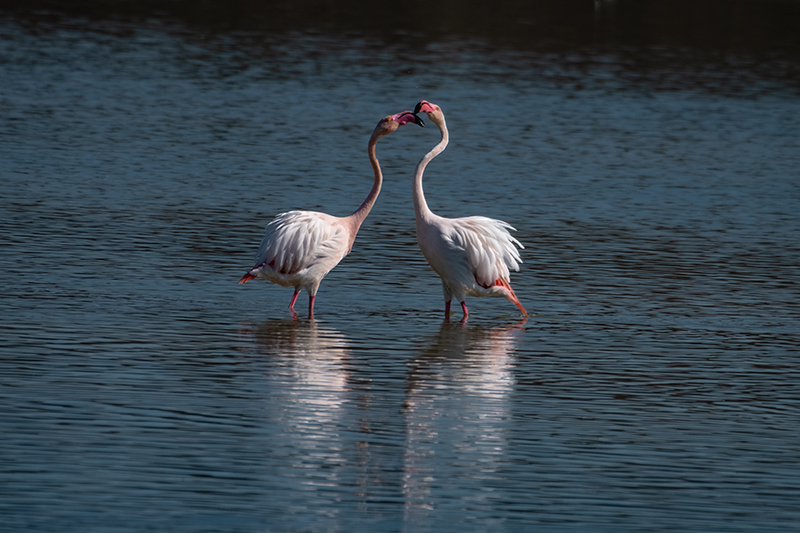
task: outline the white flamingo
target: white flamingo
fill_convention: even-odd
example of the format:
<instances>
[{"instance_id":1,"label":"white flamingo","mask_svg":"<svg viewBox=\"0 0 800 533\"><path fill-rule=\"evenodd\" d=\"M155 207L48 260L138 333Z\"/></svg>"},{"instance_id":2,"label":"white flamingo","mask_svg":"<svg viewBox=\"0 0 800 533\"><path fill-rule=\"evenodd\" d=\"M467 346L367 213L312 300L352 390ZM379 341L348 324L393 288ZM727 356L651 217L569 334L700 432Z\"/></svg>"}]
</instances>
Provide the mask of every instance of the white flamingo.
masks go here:
<instances>
[{"instance_id":1,"label":"white flamingo","mask_svg":"<svg viewBox=\"0 0 800 533\"><path fill-rule=\"evenodd\" d=\"M521 260L517 247L524 248L508 231L515 229L504 221L478 216L451 219L436 215L427 206L422 187L422 176L427 164L444 150L448 143L449 137L443 112L440 107L422 99L415 107L415 113L424 112L441 130L441 140L419 162L415 170L413 182L413 196L416 219L416 229L418 244L429 264L442 280L445 303L445 318L449 319L452 297L460 301L465 320L469 313L465 301L467 295L476 297L491 296L503 296L516 305L524 315L528 316L509 283L509 268L518 271Z\"/></svg>"},{"instance_id":2,"label":"white flamingo","mask_svg":"<svg viewBox=\"0 0 800 533\"><path fill-rule=\"evenodd\" d=\"M351 250L359 228L370 212L379 194L382 183L382 175L380 165L375 153L376 142L382 137L392 133L400 126L410 123L423 124L420 118L408 110L384 118L378 123L368 143L368 155L374 171L374 183L366 199L354 213L346 217L335 217L321 212L305 211L291 211L280 214L268 224L253 267L239 281L240 285L254 278L261 278L285 287L294 286L294 294L288 307L294 315L294 305L302 288L309 293L309 318L313 318L314 299L321 281Z\"/></svg>"}]
</instances>

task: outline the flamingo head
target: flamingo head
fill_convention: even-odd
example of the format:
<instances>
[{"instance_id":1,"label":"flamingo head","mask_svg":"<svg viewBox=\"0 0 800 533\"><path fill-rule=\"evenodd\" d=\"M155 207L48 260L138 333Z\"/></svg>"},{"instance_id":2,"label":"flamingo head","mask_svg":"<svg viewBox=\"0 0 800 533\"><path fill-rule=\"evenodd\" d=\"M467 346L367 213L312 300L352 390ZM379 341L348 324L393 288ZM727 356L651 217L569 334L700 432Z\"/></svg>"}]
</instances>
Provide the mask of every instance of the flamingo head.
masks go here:
<instances>
[{"instance_id":1,"label":"flamingo head","mask_svg":"<svg viewBox=\"0 0 800 533\"><path fill-rule=\"evenodd\" d=\"M417 103L414 109L414 114L422 112L426 113L429 119L433 121L434 123L439 124L443 118L443 113L440 107L425 100L421 100L421 101Z\"/></svg>"},{"instance_id":2,"label":"flamingo head","mask_svg":"<svg viewBox=\"0 0 800 533\"><path fill-rule=\"evenodd\" d=\"M410 111L404 111L402 112L387 118L390 118L398 123L398 125L404 125L408 123L414 123L424 127L424 123L421 118L417 116L417 114Z\"/></svg>"},{"instance_id":3,"label":"flamingo head","mask_svg":"<svg viewBox=\"0 0 800 533\"><path fill-rule=\"evenodd\" d=\"M410 123L414 123L424 127L424 123L420 117L410 111L404 111L397 114L384 117L377 125L373 133L373 138L378 138L392 133L397 130L400 126Z\"/></svg>"}]
</instances>

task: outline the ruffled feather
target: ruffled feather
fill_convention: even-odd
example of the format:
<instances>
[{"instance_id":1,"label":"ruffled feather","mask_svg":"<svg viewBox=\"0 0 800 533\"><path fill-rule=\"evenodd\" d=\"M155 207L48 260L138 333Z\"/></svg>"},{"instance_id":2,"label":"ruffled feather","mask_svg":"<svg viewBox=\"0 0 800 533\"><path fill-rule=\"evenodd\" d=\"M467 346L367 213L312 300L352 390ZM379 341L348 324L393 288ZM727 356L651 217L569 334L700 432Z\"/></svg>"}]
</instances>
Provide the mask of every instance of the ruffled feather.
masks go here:
<instances>
[{"instance_id":1,"label":"ruffled feather","mask_svg":"<svg viewBox=\"0 0 800 533\"><path fill-rule=\"evenodd\" d=\"M517 247L524 248L520 242L510 234L509 230L516 231L511 225L503 221L479 216L475 216L448 220L449 230L445 234L445 239L450 246L462 252L477 283L484 288L488 288L496 284L497 279L508 281L510 275L509 270L519 271L519 265L522 261Z\"/></svg>"},{"instance_id":2,"label":"ruffled feather","mask_svg":"<svg viewBox=\"0 0 800 533\"><path fill-rule=\"evenodd\" d=\"M307 211L290 211L281 214L268 224L265 235L258 252L253 270L267 266L275 272L284 275L292 275L302 271L322 260L340 260L349 252L345 228L340 224L332 224L333 217L322 213Z\"/></svg>"}]
</instances>

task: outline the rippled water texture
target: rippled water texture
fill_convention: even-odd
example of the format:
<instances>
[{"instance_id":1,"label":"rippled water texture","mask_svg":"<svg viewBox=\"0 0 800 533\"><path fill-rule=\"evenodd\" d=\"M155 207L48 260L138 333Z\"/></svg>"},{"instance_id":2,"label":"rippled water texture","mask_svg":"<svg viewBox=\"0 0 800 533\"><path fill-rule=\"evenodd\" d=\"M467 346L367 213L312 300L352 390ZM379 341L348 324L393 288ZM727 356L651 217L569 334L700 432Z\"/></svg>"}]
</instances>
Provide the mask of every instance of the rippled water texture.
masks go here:
<instances>
[{"instance_id":1,"label":"rippled water texture","mask_svg":"<svg viewBox=\"0 0 800 533\"><path fill-rule=\"evenodd\" d=\"M0 269L4 272L0 300L0 529L10 531L657 531L788 531L800 528L800 183L800 96L792 83L739 70L732 59L707 70L675 60L641 76L621 65L632 57L610 52L576 57L448 40L424 46L377 45L368 38L294 33L255 42L246 35L215 35L154 22L104 32L77 24L33 30L7 17L0 20ZM267 222L278 212L300 207L346 216L358 206L372 185L365 144L380 117L410 108L423 97L443 106L451 131L451 146L427 168L425 187L431 209L444 216L487 215L515 225L524 263L511 282L532 317L525 321L505 299L469 299L470 321L444 323L440 283L416 247L410 180L415 162L439 139L435 128L406 126L377 145L387 182L350 255L321 284L314 321L288 315L291 290L263 282L235 283L251 264Z\"/></svg>"}]
</instances>

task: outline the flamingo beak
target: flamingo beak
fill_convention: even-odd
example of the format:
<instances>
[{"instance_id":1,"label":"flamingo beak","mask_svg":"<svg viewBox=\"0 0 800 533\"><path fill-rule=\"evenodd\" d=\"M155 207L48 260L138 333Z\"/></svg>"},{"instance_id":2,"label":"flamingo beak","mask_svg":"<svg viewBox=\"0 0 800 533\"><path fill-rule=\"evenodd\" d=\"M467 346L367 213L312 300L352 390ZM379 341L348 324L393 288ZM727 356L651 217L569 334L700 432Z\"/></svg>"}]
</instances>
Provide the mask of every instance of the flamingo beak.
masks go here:
<instances>
[{"instance_id":1,"label":"flamingo beak","mask_svg":"<svg viewBox=\"0 0 800 533\"><path fill-rule=\"evenodd\" d=\"M415 115L420 112L423 102L424 101L421 101L416 104L416 105L413 112Z\"/></svg>"},{"instance_id":2,"label":"flamingo beak","mask_svg":"<svg viewBox=\"0 0 800 533\"><path fill-rule=\"evenodd\" d=\"M413 113L414 119L414 123L419 125L422 127L426 126L425 125L424 122L416 113Z\"/></svg>"}]
</instances>

